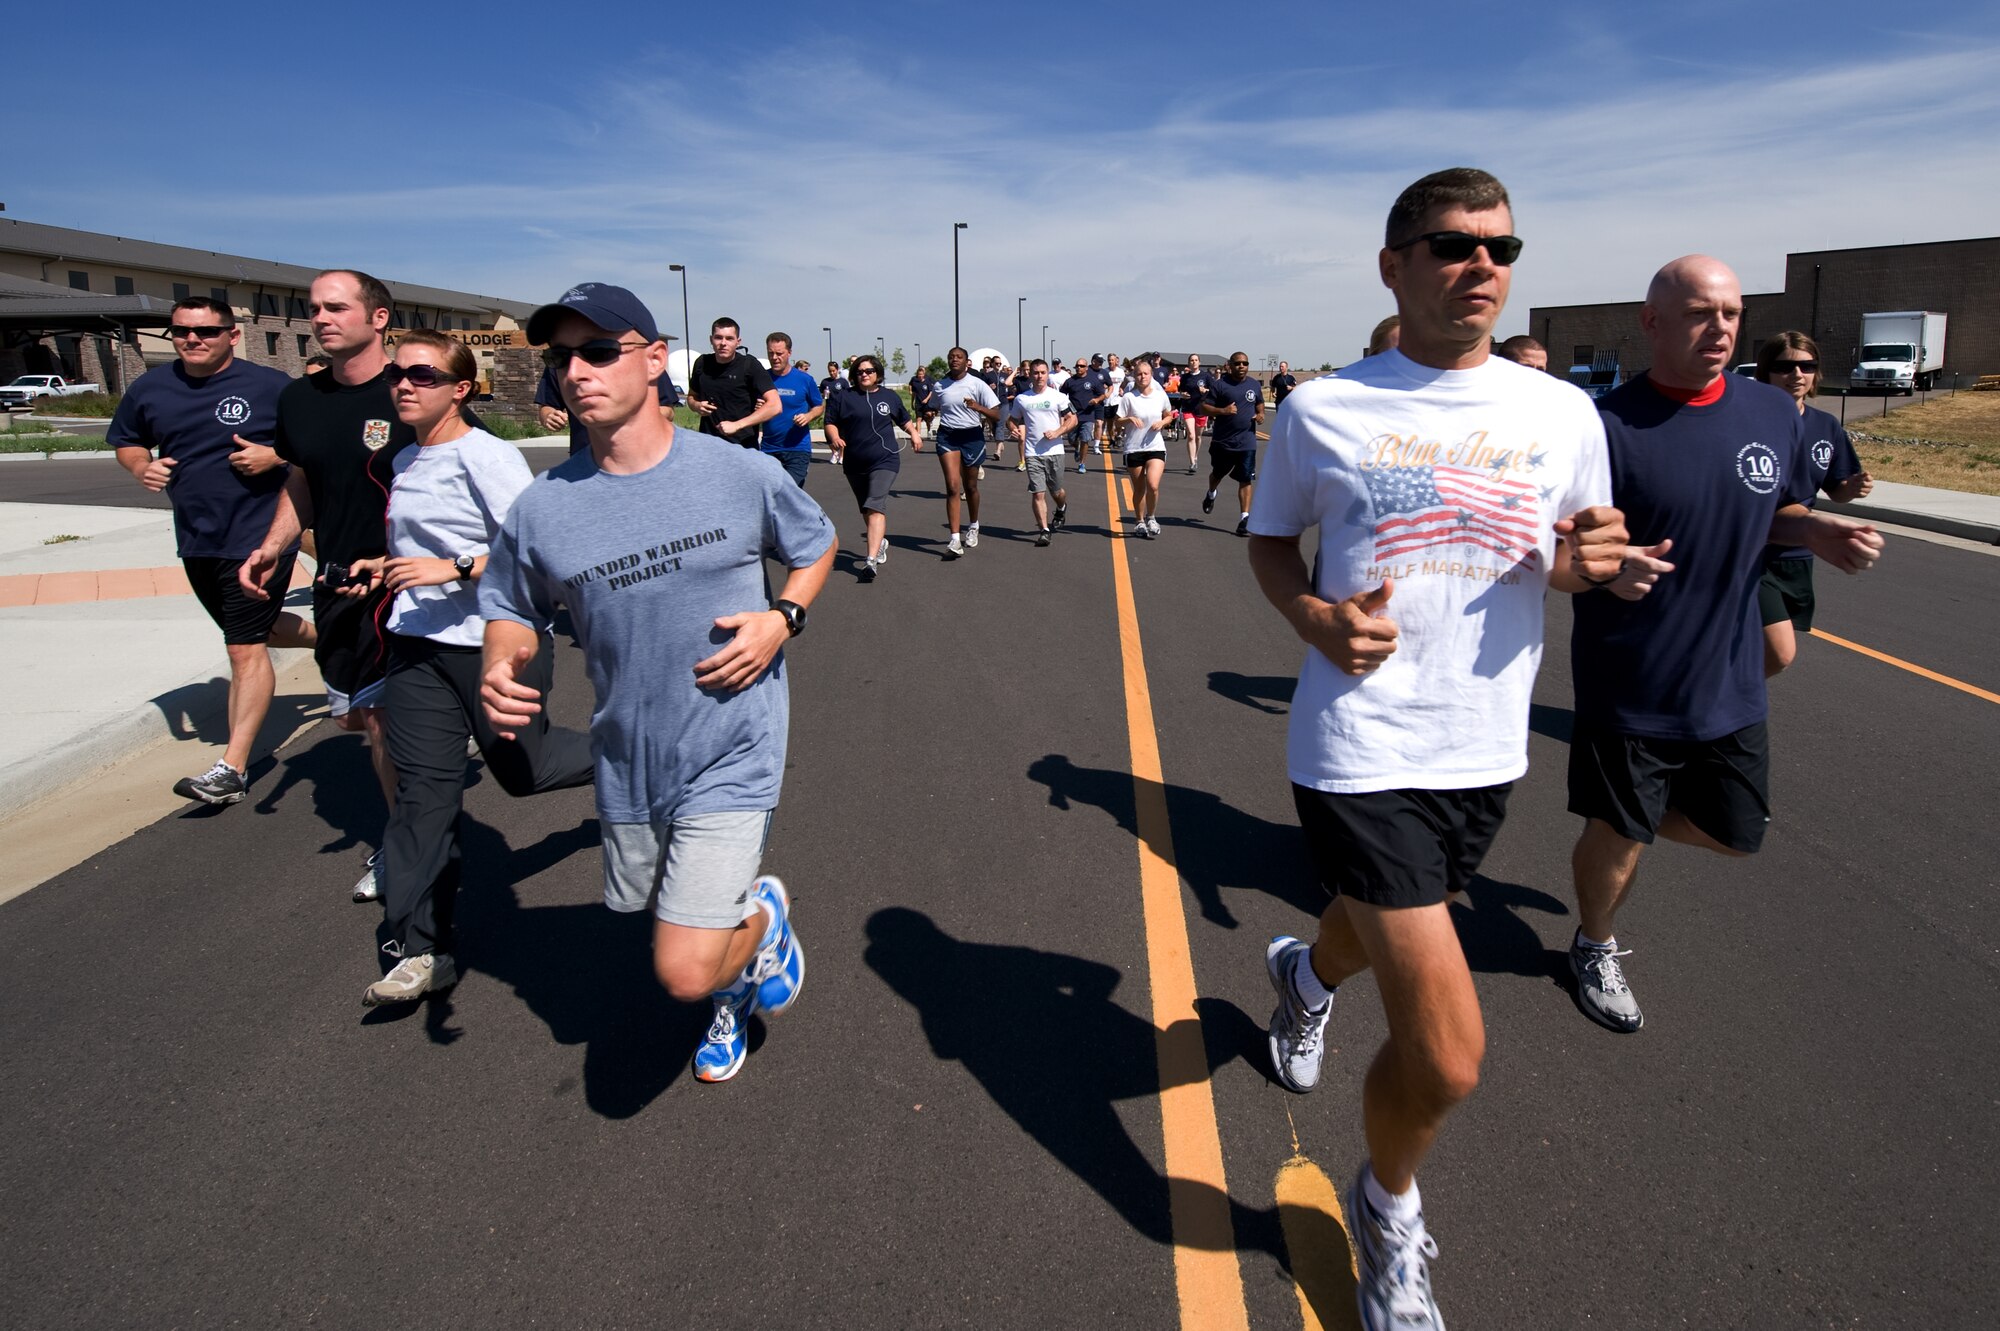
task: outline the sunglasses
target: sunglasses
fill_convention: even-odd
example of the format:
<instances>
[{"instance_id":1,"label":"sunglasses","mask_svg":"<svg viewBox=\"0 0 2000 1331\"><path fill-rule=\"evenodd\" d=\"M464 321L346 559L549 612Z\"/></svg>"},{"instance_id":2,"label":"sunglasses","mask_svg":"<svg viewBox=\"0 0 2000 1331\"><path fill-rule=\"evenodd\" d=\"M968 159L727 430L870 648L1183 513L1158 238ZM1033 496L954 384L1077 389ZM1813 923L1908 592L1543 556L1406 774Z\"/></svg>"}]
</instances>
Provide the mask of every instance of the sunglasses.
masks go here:
<instances>
[{"instance_id":1,"label":"sunglasses","mask_svg":"<svg viewBox=\"0 0 2000 1331\"><path fill-rule=\"evenodd\" d=\"M867 367L857 367L853 372L856 377L866 375L881 376L881 371L872 367Z\"/></svg>"},{"instance_id":2,"label":"sunglasses","mask_svg":"<svg viewBox=\"0 0 2000 1331\"><path fill-rule=\"evenodd\" d=\"M1815 360L1794 361L1790 360L1781 360L1773 363L1772 369L1773 373L1797 372L1803 374L1810 374L1817 373L1820 364Z\"/></svg>"},{"instance_id":3,"label":"sunglasses","mask_svg":"<svg viewBox=\"0 0 2000 1331\"><path fill-rule=\"evenodd\" d=\"M186 340L190 339L211 340L219 337L229 331L227 327L219 325L205 325L195 326L176 324L170 324L166 331L169 338Z\"/></svg>"},{"instance_id":4,"label":"sunglasses","mask_svg":"<svg viewBox=\"0 0 2000 1331\"><path fill-rule=\"evenodd\" d=\"M462 381L455 376L432 365L418 364L405 367L391 362L383 371L384 378L391 387L397 386L406 381L415 387L426 389Z\"/></svg>"},{"instance_id":5,"label":"sunglasses","mask_svg":"<svg viewBox=\"0 0 2000 1331\"><path fill-rule=\"evenodd\" d=\"M1446 262L1460 262L1468 259L1482 246L1496 265L1509 266L1520 256L1524 243L1520 238L1509 235L1481 237L1457 231L1441 231L1424 234L1388 247L1392 250L1401 250L1427 241L1432 256Z\"/></svg>"},{"instance_id":6,"label":"sunglasses","mask_svg":"<svg viewBox=\"0 0 2000 1331\"><path fill-rule=\"evenodd\" d=\"M1245 369L1249 368L1249 362L1245 361L1230 361L1227 368L1238 369Z\"/></svg>"},{"instance_id":7,"label":"sunglasses","mask_svg":"<svg viewBox=\"0 0 2000 1331\"><path fill-rule=\"evenodd\" d=\"M558 372L566 370L572 357L582 358L589 365L601 368L613 364L629 351L642 350L650 343L626 343L612 339L596 339L574 347L551 345L542 350L542 359L545 366Z\"/></svg>"}]
</instances>

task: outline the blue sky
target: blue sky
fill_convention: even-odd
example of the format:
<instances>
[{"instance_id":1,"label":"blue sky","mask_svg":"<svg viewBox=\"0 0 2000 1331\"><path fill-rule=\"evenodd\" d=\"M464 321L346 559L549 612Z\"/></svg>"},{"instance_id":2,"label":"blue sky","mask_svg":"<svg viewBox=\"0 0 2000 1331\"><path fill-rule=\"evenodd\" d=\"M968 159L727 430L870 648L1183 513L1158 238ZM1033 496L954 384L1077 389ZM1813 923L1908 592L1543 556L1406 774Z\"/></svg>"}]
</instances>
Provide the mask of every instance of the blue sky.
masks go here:
<instances>
[{"instance_id":1,"label":"blue sky","mask_svg":"<svg viewBox=\"0 0 2000 1331\"><path fill-rule=\"evenodd\" d=\"M1393 304L1374 273L1382 216L1402 185L1444 165L1482 165L1508 183L1525 249L1501 332L1524 330L1529 305L1637 298L1652 270L1679 253L1708 251L1735 265L1751 291L1778 287L1785 250L1957 238L2000 232L2000 43L1985 5L1940 3L1900 32L1902 10L1858 4L1154 6L1050 6L1045 25L975 18L975 6L631 5L353 6L353 16L277 5L143 6L52 6L2 84L13 131L3 198L8 216L538 301L589 278L631 285L677 331L684 262L695 328L728 313L751 335L786 328L816 362L831 324L842 356L885 341L934 355L952 340L951 222L960 221L964 340L1014 353L1019 295L1032 352L1046 323L1061 352L1187 347L1343 363Z\"/></svg>"}]
</instances>

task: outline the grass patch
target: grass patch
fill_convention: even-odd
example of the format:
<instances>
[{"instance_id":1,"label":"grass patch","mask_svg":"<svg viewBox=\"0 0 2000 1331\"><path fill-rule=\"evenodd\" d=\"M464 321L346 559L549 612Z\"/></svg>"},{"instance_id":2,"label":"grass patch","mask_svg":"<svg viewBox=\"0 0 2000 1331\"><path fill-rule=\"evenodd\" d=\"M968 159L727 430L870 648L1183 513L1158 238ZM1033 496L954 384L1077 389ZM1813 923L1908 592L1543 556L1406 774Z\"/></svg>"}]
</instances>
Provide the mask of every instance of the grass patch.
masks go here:
<instances>
[{"instance_id":1,"label":"grass patch","mask_svg":"<svg viewBox=\"0 0 2000 1331\"><path fill-rule=\"evenodd\" d=\"M32 410L37 414L57 416L98 417L109 418L114 415L119 401L119 395L98 392L62 397L39 397L32 403Z\"/></svg>"},{"instance_id":2,"label":"grass patch","mask_svg":"<svg viewBox=\"0 0 2000 1331\"><path fill-rule=\"evenodd\" d=\"M1954 395L1934 396L1929 402L1903 407L1885 417L1850 418L1848 430L1864 466L1878 479L1965 492L2000 495L2000 392L1960 392Z\"/></svg>"},{"instance_id":3,"label":"grass patch","mask_svg":"<svg viewBox=\"0 0 2000 1331\"><path fill-rule=\"evenodd\" d=\"M74 534L57 534L45 539L41 544L48 545L55 545L65 543L81 541L84 537Z\"/></svg>"},{"instance_id":4,"label":"grass patch","mask_svg":"<svg viewBox=\"0 0 2000 1331\"><path fill-rule=\"evenodd\" d=\"M9 433L0 434L0 454L32 453L36 454L77 452L103 450L106 446L105 437L92 435L44 434L38 435Z\"/></svg>"}]
</instances>

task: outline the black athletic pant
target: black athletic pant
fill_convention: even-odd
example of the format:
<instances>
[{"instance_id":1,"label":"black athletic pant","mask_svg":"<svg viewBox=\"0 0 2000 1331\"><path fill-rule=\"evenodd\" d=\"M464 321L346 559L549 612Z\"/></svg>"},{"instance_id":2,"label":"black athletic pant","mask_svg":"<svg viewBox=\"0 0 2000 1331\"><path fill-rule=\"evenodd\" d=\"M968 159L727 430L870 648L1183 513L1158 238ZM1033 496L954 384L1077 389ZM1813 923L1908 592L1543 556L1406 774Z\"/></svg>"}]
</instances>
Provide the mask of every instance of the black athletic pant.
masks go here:
<instances>
[{"instance_id":1,"label":"black athletic pant","mask_svg":"<svg viewBox=\"0 0 2000 1331\"><path fill-rule=\"evenodd\" d=\"M593 780L592 745L587 733L550 726L547 705L553 677L553 641L545 634L538 654L520 673L521 682L542 692L543 711L510 742L495 734L479 698L482 650L392 634L385 692L389 754L397 771L397 796L384 840L379 874L390 930L406 956L451 949L451 927L460 867L458 824L467 769L466 741L475 736L489 772L509 795L519 796L587 784Z\"/></svg>"}]
</instances>

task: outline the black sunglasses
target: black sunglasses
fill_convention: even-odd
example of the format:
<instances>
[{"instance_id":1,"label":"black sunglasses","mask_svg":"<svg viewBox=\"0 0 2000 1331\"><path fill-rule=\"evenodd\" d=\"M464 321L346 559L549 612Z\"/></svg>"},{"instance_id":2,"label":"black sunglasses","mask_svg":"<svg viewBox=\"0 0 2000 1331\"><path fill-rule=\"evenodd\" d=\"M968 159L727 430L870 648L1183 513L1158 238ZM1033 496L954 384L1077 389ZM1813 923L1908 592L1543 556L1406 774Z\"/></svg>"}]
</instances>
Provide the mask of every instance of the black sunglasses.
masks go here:
<instances>
[{"instance_id":1,"label":"black sunglasses","mask_svg":"<svg viewBox=\"0 0 2000 1331\"><path fill-rule=\"evenodd\" d=\"M220 325L206 325L194 326L178 324L170 324L166 330L169 338L182 339L195 338L203 340L211 340L219 337L228 331L227 327Z\"/></svg>"},{"instance_id":2,"label":"black sunglasses","mask_svg":"<svg viewBox=\"0 0 2000 1331\"><path fill-rule=\"evenodd\" d=\"M1773 363L1772 368L1772 373L1783 373L1789 371L1795 371L1805 374L1818 373L1819 363L1815 360L1794 361L1790 360L1781 360Z\"/></svg>"},{"instance_id":3,"label":"black sunglasses","mask_svg":"<svg viewBox=\"0 0 2000 1331\"><path fill-rule=\"evenodd\" d=\"M1493 236L1477 236L1457 231L1441 231L1424 234L1388 247L1392 250L1402 250L1423 242L1428 242L1431 254L1444 262L1460 262L1470 258L1476 250L1484 247L1493 263L1503 266L1511 265L1520 256L1524 241L1511 235Z\"/></svg>"},{"instance_id":4,"label":"black sunglasses","mask_svg":"<svg viewBox=\"0 0 2000 1331\"><path fill-rule=\"evenodd\" d=\"M880 377L883 371L871 366L860 366L855 368L853 372L856 377L863 375L872 375Z\"/></svg>"},{"instance_id":5,"label":"black sunglasses","mask_svg":"<svg viewBox=\"0 0 2000 1331\"><path fill-rule=\"evenodd\" d=\"M1245 369L1249 368L1249 361L1230 361L1227 368L1241 369Z\"/></svg>"},{"instance_id":6,"label":"black sunglasses","mask_svg":"<svg viewBox=\"0 0 2000 1331\"><path fill-rule=\"evenodd\" d=\"M405 367L392 362L384 368L383 375L387 383L393 387L402 384L406 380L415 387L427 389L441 385L461 382L460 378L431 365L419 364Z\"/></svg>"},{"instance_id":7,"label":"black sunglasses","mask_svg":"<svg viewBox=\"0 0 2000 1331\"><path fill-rule=\"evenodd\" d=\"M650 343L626 343L612 339L595 339L575 347L551 345L542 350L542 359L546 367L559 372L565 370L573 356L581 358L589 365L601 368L611 365L627 352L644 349Z\"/></svg>"}]
</instances>

